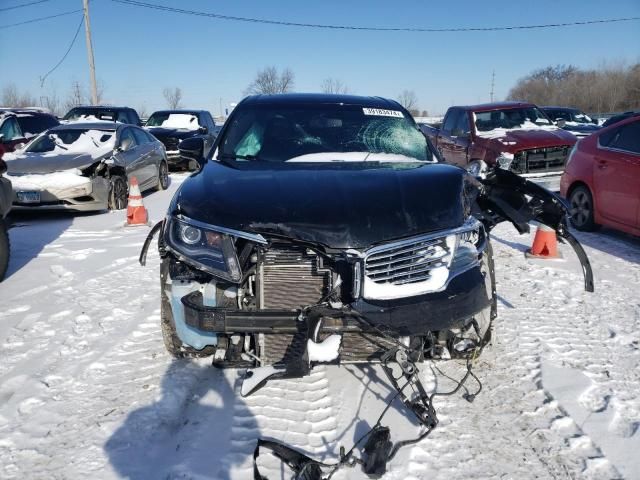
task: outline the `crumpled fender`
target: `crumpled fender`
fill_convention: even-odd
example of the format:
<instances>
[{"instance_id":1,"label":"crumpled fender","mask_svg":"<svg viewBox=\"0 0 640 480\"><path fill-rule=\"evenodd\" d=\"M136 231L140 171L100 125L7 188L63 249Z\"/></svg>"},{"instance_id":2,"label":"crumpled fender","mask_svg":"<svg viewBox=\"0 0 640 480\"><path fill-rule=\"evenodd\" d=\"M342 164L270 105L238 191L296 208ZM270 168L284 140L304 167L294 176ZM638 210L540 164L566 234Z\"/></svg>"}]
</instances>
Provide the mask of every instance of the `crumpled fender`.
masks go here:
<instances>
[{"instance_id":1,"label":"crumpled fender","mask_svg":"<svg viewBox=\"0 0 640 480\"><path fill-rule=\"evenodd\" d=\"M554 229L559 240L567 243L572 247L579 259L582 266L586 291L593 292L594 288L592 269L588 257L577 239L568 231L567 220L569 213L569 206L566 201L556 194L509 171L499 168L492 168L484 178L478 178L474 180L477 189L475 203L472 209L473 215L480 220L488 231L503 221L510 221L520 234L530 232L529 222L535 221L548 226Z\"/></svg>"}]
</instances>

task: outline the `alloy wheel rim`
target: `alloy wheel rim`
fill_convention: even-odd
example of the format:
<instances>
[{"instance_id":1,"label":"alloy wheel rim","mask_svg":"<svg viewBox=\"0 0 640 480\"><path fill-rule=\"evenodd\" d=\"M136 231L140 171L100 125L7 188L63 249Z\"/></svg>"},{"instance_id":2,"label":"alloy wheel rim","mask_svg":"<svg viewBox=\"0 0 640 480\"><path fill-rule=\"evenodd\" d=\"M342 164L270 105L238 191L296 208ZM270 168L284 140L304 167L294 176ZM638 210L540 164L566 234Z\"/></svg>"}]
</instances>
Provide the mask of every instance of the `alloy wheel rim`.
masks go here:
<instances>
[{"instance_id":1,"label":"alloy wheel rim","mask_svg":"<svg viewBox=\"0 0 640 480\"><path fill-rule=\"evenodd\" d=\"M573 220L576 224L581 226L585 224L590 216L591 211L591 207L590 202L587 196L584 192L578 192L572 196L571 205L571 212Z\"/></svg>"},{"instance_id":2,"label":"alloy wheel rim","mask_svg":"<svg viewBox=\"0 0 640 480\"><path fill-rule=\"evenodd\" d=\"M165 163L162 163L160 169L160 181L163 189L166 189L168 185L168 171L167 167Z\"/></svg>"}]
</instances>

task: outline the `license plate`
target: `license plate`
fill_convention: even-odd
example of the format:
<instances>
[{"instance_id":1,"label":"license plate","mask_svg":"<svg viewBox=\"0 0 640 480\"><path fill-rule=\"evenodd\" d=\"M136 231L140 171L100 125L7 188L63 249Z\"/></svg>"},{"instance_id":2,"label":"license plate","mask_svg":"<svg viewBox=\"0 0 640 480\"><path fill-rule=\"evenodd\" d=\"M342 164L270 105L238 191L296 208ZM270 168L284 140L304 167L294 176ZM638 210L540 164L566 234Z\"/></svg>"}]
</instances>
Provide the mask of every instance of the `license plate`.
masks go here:
<instances>
[{"instance_id":1,"label":"license plate","mask_svg":"<svg viewBox=\"0 0 640 480\"><path fill-rule=\"evenodd\" d=\"M20 203L40 203L41 199L40 194L40 192L17 192L17 196L19 204Z\"/></svg>"}]
</instances>

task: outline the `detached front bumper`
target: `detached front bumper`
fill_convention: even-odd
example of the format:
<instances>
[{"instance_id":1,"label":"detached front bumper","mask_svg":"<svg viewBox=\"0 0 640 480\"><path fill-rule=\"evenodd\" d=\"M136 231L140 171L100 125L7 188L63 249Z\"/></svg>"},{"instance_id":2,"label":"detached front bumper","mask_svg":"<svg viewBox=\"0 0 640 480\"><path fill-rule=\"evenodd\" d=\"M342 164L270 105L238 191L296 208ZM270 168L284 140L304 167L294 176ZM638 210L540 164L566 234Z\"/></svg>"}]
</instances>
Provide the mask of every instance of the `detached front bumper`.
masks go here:
<instances>
[{"instance_id":1,"label":"detached front bumper","mask_svg":"<svg viewBox=\"0 0 640 480\"><path fill-rule=\"evenodd\" d=\"M50 174L35 174L10 176L13 191L12 198L12 209L19 210L57 210L96 211L108 209L109 184L108 180L102 177L91 178L68 172L55 172ZM26 196L30 197L29 201L25 201Z\"/></svg>"}]
</instances>

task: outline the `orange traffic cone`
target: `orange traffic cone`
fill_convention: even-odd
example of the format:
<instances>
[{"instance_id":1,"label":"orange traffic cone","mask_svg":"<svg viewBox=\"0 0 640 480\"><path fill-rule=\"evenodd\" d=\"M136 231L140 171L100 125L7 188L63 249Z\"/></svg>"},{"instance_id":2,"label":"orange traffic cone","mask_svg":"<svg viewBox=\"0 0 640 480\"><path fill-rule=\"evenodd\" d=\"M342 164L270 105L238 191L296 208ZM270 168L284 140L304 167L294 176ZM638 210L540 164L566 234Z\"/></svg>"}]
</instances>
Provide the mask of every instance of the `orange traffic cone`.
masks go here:
<instances>
[{"instance_id":1,"label":"orange traffic cone","mask_svg":"<svg viewBox=\"0 0 640 480\"><path fill-rule=\"evenodd\" d=\"M526 256L530 257L550 259L555 259L560 258L555 230L545 225L540 224L537 229L531 249L526 252Z\"/></svg>"},{"instance_id":2,"label":"orange traffic cone","mask_svg":"<svg viewBox=\"0 0 640 480\"><path fill-rule=\"evenodd\" d=\"M146 209L143 204L142 197L136 177L131 177L130 183L127 212L127 226L140 225L148 225L148 214Z\"/></svg>"}]
</instances>

